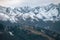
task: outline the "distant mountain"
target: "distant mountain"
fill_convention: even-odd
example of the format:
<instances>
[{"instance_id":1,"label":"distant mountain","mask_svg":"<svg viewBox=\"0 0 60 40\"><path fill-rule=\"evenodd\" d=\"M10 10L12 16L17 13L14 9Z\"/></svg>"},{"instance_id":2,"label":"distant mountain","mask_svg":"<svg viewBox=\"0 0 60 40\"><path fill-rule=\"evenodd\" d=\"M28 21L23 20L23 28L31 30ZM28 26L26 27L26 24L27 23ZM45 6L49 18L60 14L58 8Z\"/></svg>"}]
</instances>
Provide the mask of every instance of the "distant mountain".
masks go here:
<instances>
[{"instance_id":1,"label":"distant mountain","mask_svg":"<svg viewBox=\"0 0 60 40\"><path fill-rule=\"evenodd\" d=\"M33 7L25 6L25 7L16 7L16 8L10 8L10 7L2 7L2 6L0 6L0 21L5 21L5 23L3 23L7 25L7 23L9 24L10 21L12 24L14 23L14 24L17 24L19 25L22 24L22 25L31 25L31 26L35 26L35 27L41 27L46 29L52 29L53 26L53 23L55 23L55 21L60 21L60 8L59 5L56 5L52 3L46 6L40 7L40 6L36 7L33 8ZM6 22L8 22L6 23Z\"/></svg>"},{"instance_id":2,"label":"distant mountain","mask_svg":"<svg viewBox=\"0 0 60 40\"><path fill-rule=\"evenodd\" d=\"M6 7L0 6L0 39L2 40L60 40L60 4L56 5L52 3L46 6L40 7L41 6L33 7L26 6L22 7L14 7L16 8ZM4 39L2 39L2 38L3 38Z\"/></svg>"}]
</instances>

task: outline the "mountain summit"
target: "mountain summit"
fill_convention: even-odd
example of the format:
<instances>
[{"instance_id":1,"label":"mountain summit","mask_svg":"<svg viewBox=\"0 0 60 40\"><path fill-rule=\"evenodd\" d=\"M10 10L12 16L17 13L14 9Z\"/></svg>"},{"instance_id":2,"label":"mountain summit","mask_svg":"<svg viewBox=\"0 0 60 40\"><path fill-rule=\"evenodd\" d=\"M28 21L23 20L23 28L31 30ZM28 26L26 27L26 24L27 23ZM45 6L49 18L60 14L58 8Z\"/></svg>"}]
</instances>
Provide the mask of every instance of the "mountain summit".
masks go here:
<instances>
[{"instance_id":1,"label":"mountain summit","mask_svg":"<svg viewBox=\"0 0 60 40\"><path fill-rule=\"evenodd\" d=\"M15 22L19 21L19 19L28 20L26 19L31 19L32 22L34 20L39 21L41 18L41 20L46 21L52 21L56 20L56 22L59 18L58 14L59 14L60 9L57 5L50 3L52 4L50 4L46 6L42 7L38 6L40 7L34 7L34 8L26 6L24 7L13 8L13 9L9 7L4 7L0 6L0 14L2 18L2 19L0 19L0 20L5 19L4 18L11 21L11 19L14 23Z\"/></svg>"},{"instance_id":2,"label":"mountain summit","mask_svg":"<svg viewBox=\"0 0 60 40\"><path fill-rule=\"evenodd\" d=\"M49 5L41 7L40 6L34 7L24 6L26 7L14 7L16 8L4 7L0 6L0 21L7 21L8 25L10 21L12 23L16 23L20 25L21 24L25 25L29 25L33 26L40 27L48 29L52 27L54 25L51 25L57 21L60 21L60 6L59 8L60 5L50 4ZM50 27L49 28L49 26L50 26ZM9 21L9 22L8 22L8 21Z\"/></svg>"}]
</instances>

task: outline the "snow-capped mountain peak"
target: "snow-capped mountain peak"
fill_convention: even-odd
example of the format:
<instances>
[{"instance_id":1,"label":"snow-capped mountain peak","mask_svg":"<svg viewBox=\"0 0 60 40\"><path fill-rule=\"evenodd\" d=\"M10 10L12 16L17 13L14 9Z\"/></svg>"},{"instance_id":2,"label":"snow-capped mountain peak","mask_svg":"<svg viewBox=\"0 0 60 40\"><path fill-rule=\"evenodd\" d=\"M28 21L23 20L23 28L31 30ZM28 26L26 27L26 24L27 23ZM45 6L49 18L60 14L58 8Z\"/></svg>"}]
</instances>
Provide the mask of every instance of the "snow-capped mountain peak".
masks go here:
<instances>
[{"instance_id":1,"label":"snow-capped mountain peak","mask_svg":"<svg viewBox=\"0 0 60 40\"><path fill-rule=\"evenodd\" d=\"M44 7L34 7L36 8L28 7L22 7L11 9L13 8L5 8L4 6L4 8L0 6L0 20L6 20L4 19L11 21L11 22L15 22L20 21L20 19L24 20L24 21L30 18L30 20L34 20L39 21L40 19L44 21L54 21L55 20L56 22L55 18L56 20L59 14L59 12L57 8L54 4L49 4L51 5L48 5ZM59 18L58 20L60 20Z\"/></svg>"}]
</instances>

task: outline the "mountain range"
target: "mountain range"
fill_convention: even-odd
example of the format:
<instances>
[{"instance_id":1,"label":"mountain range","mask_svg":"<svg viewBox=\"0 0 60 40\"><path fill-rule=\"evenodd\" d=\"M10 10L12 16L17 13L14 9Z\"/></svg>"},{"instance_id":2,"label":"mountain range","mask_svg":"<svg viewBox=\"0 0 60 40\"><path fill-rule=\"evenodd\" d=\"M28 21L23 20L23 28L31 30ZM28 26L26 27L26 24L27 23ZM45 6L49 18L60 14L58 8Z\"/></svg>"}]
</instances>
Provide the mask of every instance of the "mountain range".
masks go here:
<instances>
[{"instance_id":1,"label":"mountain range","mask_svg":"<svg viewBox=\"0 0 60 40\"><path fill-rule=\"evenodd\" d=\"M0 20L4 25L11 26L14 24L14 25L20 25L21 26L21 25L30 25L30 26L40 27L45 29L53 30L54 27L53 27L55 22L57 22L60 21L60 4L55 5L55 4L52 3L46 6L42 6L42 7L38 6L37 7L29 7L29 6L24 6L24 7L15 7L15 8L11 8L11 7L3 7L3 6L0 6ZM57 29L54 30L55 31L57 32L58 31L59 32ZM57 31L56 30L57 30Z\"/></svg>"}]
</instances>

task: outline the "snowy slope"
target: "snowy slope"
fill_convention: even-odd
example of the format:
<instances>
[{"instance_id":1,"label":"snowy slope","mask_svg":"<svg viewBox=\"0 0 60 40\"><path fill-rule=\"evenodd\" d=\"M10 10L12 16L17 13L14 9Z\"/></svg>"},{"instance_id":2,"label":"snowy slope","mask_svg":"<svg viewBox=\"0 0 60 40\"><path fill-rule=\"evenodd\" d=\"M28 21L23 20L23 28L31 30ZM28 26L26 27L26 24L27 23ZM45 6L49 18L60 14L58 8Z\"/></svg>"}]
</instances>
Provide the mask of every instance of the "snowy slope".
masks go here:
<instances>
[{"instance_id":1,"label":"snowy slope","mask_svg":"<svg viewBox=\"0 0 60 40\"><path fill-rule=\"evenodd\" d=\"M14 9L7 7L9 8L0 6L0 20L4 20L2 21L6 20L4 21L10 20L8 21L15 22L19 21L21 20L18 20L22 18L24 21L28 19L29 18L30 18L32 22L34 20L39 21L41 18L41 20L46 21L52 21L56 20L54 21L60 20L58 15L59 15L58 11L57 7L58 8L55 4L49 4L49 5L42 7L34 7L36 8L28 7L24 7L14 8ZM58 16L58 20L57 18Z\"/></svg>"}]
</instances>

